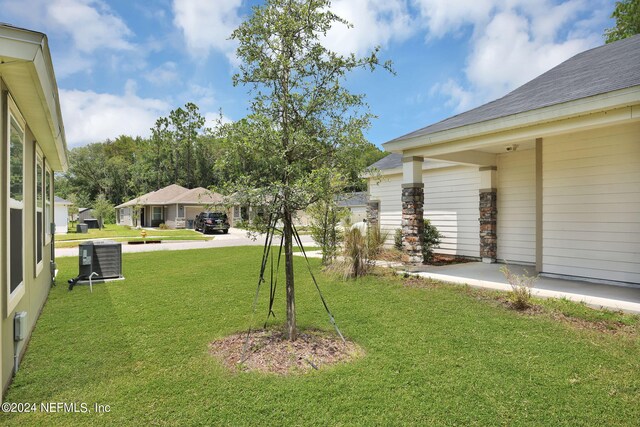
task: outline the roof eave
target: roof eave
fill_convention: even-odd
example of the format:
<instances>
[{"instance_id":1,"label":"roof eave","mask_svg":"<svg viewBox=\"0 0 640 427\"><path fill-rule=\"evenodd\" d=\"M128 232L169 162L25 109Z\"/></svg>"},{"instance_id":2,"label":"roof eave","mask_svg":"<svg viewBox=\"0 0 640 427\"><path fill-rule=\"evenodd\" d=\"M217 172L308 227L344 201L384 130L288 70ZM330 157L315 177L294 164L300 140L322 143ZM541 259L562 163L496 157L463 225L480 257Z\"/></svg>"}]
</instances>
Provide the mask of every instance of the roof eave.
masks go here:
<instances>
[{"instance_id":1,"label":"roof eave","mask_svg":"<svg viewBox=\"0 0 640 427\"><path fill-rule=\"evenodd\" d=\"M41 33L9 26L3 25L0 28L0 37L3 41L3 56L5 71L0 73L8 86L16 103L53 169L65 171L68 166L67 151L65 135L56 80L46 35Z\"/></svg>"},{"instance_id":2,"label":"roof eave","mask_svg":"<svg viewBox=\"0 0 640 427\"><path fill-rule=\"evenodd\" d=\"M486 121L467 125L430 134L396 139L383 144L385 151L399 153L416 148L434 146L477 137L486 136L516 129L529 127L617 109L623 107L627 107L640 104L640 85L627 88L577 100L541 108Z\"/></svg>"}]
</instances>

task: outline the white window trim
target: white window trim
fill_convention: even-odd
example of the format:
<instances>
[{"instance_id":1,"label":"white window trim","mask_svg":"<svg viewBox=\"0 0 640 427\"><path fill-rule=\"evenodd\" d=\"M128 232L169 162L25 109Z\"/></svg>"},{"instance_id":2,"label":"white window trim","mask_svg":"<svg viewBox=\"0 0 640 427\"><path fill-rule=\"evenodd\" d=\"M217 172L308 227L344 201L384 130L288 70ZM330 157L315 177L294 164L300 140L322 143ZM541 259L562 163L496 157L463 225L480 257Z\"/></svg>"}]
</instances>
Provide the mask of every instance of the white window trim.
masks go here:
<instances>
[{"instance_id":1,"label":"white window trim","mask_svg":"<svg viewBox=\"0 0 640 427\"><path fill-rule=\"evenodd\" d=\"M25 218L24 200L25 196L25 192L24 177L26 168L25 159L26 159L24 146L26 137L25 132L26 123L11 96L7 92L7 113L5 119L6 133L7 137L6 146L6 162L5 166L7 199L6 226L7 234L6 243L6 295L7 307L6 314L8 318L11 314L25 294L26 262L26 243L24 238ZM23 134L23 201L19 202L10 198L10 182L9 177L10 155L10 129L12 117L21 126ZM22 241L22 281L12 293L11 291L11 277L10 272L11 268L10 233L10 208L21 209L23 230Z\"/></svg>"},{"instance_id":2,"label":"white window trim","mask_svg":"<svg viewBox=\"0 0 640 427\"><path fill-rule=\"evenodd\" d=\"M44 210L45 204L45 195L44 193L45 177L44 161L42 153L38 145L35 143L34 170L34 229L33 227L34 235L34 259L36 263L35 268L35 277L38 277L42 270L44 262L45 244L44 230L45 224ZM42 259L37 263L37 255L38 229L37 225L38 217L37 212L41 212L42 230L43 236L41 242L42 243L41 248ZM40 165L42 172L41 190L42 194L42 205L39 209L38 204L37 172L38 165Z\"/></svg>"},{"instance_id":3,"label":"white window trim","mask_svg":"<svg viewBox=\"0 0 640 427\"><path fill-rule=\"evenodd\" d=\"M44 234L45 236L44 243L47 247L51 242L51 224L53 221L54 215L53 208L54 210L53 197L53 173L45 157L44 161L43 176L43 197L44 219ZM49 194L46 194L46 188L47 176L49 176ZM48 211L49 216L46 215ZM46 209L48 204L48 210Z\"/></svg>"}]
</instances>

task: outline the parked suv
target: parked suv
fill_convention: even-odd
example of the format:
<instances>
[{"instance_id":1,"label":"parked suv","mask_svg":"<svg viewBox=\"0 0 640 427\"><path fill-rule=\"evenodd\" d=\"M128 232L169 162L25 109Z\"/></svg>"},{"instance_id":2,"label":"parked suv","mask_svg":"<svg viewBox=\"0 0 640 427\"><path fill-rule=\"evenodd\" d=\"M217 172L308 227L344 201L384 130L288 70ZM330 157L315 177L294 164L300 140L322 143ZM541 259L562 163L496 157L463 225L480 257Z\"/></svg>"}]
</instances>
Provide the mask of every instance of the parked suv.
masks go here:
<instances>
[{"instance_id":1,"label":"parked suv","mask_svg":"<svg viewBox=\"0 0 640 427\"><path fill-rule=\"evenodd\" d=\"M202 212L195 217L194 228L198 231L202 231L203 234L206 234L210 231L221 231L225 234L227 234L230 226L228 219L227 214L223 212Z\"/></svg>"}]
</instances>

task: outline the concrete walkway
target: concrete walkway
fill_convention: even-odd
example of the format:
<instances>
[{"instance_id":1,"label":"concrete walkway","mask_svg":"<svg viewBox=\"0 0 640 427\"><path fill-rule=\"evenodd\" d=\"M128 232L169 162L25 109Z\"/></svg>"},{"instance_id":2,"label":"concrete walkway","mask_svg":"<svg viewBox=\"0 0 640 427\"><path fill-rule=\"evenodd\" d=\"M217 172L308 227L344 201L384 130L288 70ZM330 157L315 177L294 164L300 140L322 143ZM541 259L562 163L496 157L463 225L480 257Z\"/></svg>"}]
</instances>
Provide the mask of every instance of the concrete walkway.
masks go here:
<instances>
[{"instance_id":1,"label":"concrete walkway","mask_svg":"<svg viewBox=\"0 0 640 427\"><path fill-rule=\"evenodd\" d=\"M640 313L640 286L622 286L593 283L585 281L539 277L531 291L534 296L546 298L566 298L573 301L582 302L592 307L619 310L632 313ZM466 263L443 266L429 266L425 265L408 267L398 263L382 262L375 262L379 266L396 268L400 273L406 273L418 276L455 284L466 284L470 286L511 292L511 288L500 269L504 264L487 264L479 262ZM517 274L532 274L531 268L515 265L509 265L510 270ZM322 258L319 250L306 253L308 257Z\"/></svg>"},{"instance_id":2,"label":"concrete walkway","mask_svg":"<svg viewBox=\"0 0 640 427\"><path fill-rule=\"evenodd\" d=\"M165 241L159 244L145 244L129 245L123 242L122 247L123 253L132 253L156 251L165 251L214 248L237 246L260 246L264 245L264 236L260 236L255 240L248 237L246 230L231 228L228 234L215 234L213 240L203 241ZM56 257L78 257L78 247L71 248L57 248L55 252ZM300 235L303 245L312 246L316 246L310 236ZM274 243L279 243L279 239L274 238Z\"/></svg>"},{"instance_id":3,"label":"concrete walkway","mask_svg":"<svg viewBox=\"0 0 640 427\"><path fill-rule=\"evenodd\" d=\"M620 310L633 313L640 313L640 286L621 286L593 283L584 281L539 277L532 290L532 294L539 297L566 298L573 301L583 302L590 306L598 308L602 307L615 310ZM479 262L473 262L443 266L420 266L407 269L410 274L456 284L466 284L470 286L507 291L512 290L501 271L502 264L486 264ZM510 270L518 274L525 274L526 267L509 265ZM531 267L527 271L532 274Z\"/></svg>"}]
</instances>

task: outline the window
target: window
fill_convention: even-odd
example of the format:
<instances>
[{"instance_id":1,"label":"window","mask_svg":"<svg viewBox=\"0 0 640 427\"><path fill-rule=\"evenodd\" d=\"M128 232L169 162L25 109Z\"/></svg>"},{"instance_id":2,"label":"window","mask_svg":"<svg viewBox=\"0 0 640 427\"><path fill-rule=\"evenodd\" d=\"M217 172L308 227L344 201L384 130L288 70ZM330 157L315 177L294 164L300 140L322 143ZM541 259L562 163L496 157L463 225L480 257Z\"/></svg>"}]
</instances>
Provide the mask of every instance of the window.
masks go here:
<instances>
[{"instance_id":1,"label":"window","mask_svg":"<svg viewBox=\"0 0 640 427\"><path fill-rule=\"evenodd\" d=\"M152 220L155 221L161 221L162 219L162 207L156 206L155 205L152 209Z\"/></svg>"},{"instance_id":2,"label":"window","mask_svg":"<svg viewBox=\"0 0 640 427\"><path fill-rule=\"evenodd\" d=\"M17 111L14 103L9 96L10 109L7 122L9 127L8 150L8 162L7 166L9 194L8 206L8 238L6 243L8 259L7 266L7 277L9 285L7 289L7 312L11 312L24 294L24 245L23 236L24 214L24 142L25 138L24 121Z\"/></svg>"},{"instance_id":3,"label":"window","mask_svg":"<svg viewBox=\"0 0 640 427\"><path fill-rule=\"evenodd\" d=\"M45 162L45 183L44 188L45 210L44 220L45 242L46 246L50 243L51 239L51 230L52 214L51 209L53 196L52 179L52 173L49 166Z\"/></svg>"},{"instance_id":4,"label":"window","mask_svg":"<svg viewBox=\"0 0 640 427\"><path fill-rule=\"evenodd\" d=\"M35 274L37 277L42 269L43 263L44 222L43 213L43 159L38 149L36 149L35 164L34 194L36 199L35 206L35 214L34 218L35 222L34 231L34 239L36 259L35 260L36 265Z\"/></svg>"},{"instance_id":5,"label":"window","mask_svg":"<svg viewBox=\"0 0 640 427\"><path fill-rule=\"evenodd\" d=\"M240 218L240 206L236 205L233 209L233 217L237 219Z\"/></svg>"}]
</instances>

